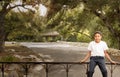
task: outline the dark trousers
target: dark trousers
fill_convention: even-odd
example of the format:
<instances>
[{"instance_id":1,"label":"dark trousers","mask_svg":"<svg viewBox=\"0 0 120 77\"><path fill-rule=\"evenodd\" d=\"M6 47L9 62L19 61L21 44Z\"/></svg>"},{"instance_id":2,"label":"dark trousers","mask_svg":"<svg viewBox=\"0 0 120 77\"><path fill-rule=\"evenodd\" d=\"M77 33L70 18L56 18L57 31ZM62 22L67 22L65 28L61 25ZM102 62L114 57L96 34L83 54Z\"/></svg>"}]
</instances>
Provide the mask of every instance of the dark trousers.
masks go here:
<instances>
[{"instance_id":1,"label":"dark trousers","mask_svg":"<svg viewBox=\"0 0 120 77\"><path fill-rule=\"evenodd\" d=\"M107 70L105 65L105 61L104 57L98 56L94 56L96 57L90 57L90 61L89 68L87 75L87 77L93 77L94 70L96 66L97 65L98 65L102 73L102 75L103 77L107 77Z\"/></svg>"}]
</instances>

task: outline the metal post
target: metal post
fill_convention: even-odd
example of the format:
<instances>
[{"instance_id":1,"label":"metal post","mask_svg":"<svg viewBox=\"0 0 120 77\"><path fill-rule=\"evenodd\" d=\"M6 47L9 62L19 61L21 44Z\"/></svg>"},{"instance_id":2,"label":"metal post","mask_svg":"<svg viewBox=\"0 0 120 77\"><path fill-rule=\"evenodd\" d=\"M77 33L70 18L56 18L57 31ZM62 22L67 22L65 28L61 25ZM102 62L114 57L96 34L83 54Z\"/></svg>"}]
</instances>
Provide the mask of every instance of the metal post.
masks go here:
<instances>
[{"instance_id":1,"label":"metal post","mask_svg":"<svg viewBox=\"0 0 120 77\"><path fill-rule=\"evenodd\" d=\"M46 64L46 77L48 77L48 64Z\"/></svg>"},{"instance_id":2,"label":"metal post","mask_svg":"<svg viewBox=\"0 0 120 77\"><path fill-rule=\"evenodd\" d=\"M69 67L68 63L67 65L66 63L66 77L68 77Z\"/></svg>"},{"instance_id":3,"label":"metal post","mask_svg":"<svg viewBox=\"0 0 120 77\"><path fill-rule=\"evenodd\" d=\"M28 68L26 63L25 67L25 71L26 77L28 77Z\"/></svg>"},{"instance_id":4,"label":"metal post","mask_svg":"<svg viewBox=\"0 0 120 77\"><path fill-rule=\"evenodd\" d=\"M1 69L2 73L2 77L4 77L4 64L2 62L2 68Z\"/></svg>"},{"instance_id":5,"label":"metal post","mask_svg":"<svg viewBox=\"0 0 120 77\"><path fill-rule=\"evenodd\" d=\"M89 66L88 68L89 64L87 63L86 75L88 75L88 70Z\"/></svg>"},{"instance_id":6,"label":"metal post","mask_svg":"<svg viewBox=\"0 0 120 77\"><path fill-rule=\"evenodd\" d=\"M113 77L113 65L111 63L111 77Z\"/></svg>"}]
</instances>

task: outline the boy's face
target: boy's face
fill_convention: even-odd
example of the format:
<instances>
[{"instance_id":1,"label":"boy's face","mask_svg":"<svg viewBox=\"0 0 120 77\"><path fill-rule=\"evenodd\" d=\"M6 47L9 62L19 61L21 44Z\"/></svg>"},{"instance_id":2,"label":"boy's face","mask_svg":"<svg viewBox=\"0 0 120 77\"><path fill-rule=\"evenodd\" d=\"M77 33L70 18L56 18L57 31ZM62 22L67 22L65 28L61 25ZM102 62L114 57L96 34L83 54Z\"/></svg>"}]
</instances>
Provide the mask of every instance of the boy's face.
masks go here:
<instances>
[{"instance_id":1,"label":"boy's face","mask_svg":"<svg viewBox=\"0 0 120 77\"><path fill-rule=\"evenodd\" d=\"M96 43L99 43L101 41L102 37L100 34L96 33L94 36L94 39Z\"/></svg>"}]
</instances>

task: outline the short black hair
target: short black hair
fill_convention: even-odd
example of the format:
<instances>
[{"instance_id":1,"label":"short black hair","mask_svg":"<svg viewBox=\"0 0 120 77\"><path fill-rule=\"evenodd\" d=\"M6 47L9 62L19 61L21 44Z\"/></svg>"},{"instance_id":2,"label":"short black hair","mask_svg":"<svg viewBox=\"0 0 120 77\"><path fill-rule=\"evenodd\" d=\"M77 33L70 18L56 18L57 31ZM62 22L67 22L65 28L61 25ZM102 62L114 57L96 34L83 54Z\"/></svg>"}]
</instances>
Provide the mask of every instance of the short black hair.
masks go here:
<instances>
[{"instance_id":1,"label":"short black hair","mask_svg":"<svg viewBox=\"0 0 120 77\"><path fill-rule=\"evenodd\" d=\"M100 31L96 31L93 36L95 36L95 34L100 34L102 37L102 32Z\"/></svg>"}]
</instances>

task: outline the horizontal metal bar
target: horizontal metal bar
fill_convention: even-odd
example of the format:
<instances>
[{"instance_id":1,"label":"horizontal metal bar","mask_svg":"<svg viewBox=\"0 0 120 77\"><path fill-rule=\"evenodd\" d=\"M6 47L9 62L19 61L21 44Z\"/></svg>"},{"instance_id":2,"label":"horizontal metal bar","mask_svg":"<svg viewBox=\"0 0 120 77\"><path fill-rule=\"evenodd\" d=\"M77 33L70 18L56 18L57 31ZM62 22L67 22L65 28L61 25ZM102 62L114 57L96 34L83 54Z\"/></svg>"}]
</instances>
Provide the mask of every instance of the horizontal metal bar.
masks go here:
<instances>
[{"instance_id":1,"label":"horizontal metal bar","mask_svg":"<svg viewBox=\"0 0 120 77\"><path fill-rule=\"evenodd\" d=\"M89 62L79 63L81 62L0 62L0 64L89 64ZM107 65L120 65L120 63L113 64L113 63L106 62Z\"/></svg>"}]
</instances>

